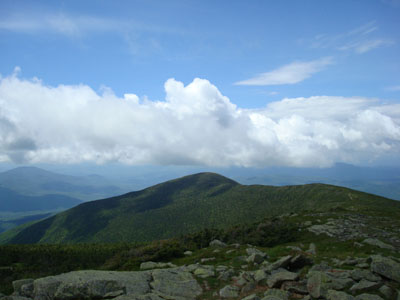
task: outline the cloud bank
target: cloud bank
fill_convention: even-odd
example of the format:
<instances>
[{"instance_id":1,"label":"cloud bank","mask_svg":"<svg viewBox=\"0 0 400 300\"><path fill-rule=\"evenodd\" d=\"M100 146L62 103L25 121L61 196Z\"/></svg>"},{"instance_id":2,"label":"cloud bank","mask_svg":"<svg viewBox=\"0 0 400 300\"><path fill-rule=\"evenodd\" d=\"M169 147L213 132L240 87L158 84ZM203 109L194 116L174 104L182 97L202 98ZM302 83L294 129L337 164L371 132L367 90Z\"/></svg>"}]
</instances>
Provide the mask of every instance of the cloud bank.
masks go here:
<instances>
[{"instance_id":1,"label":"cloud bank","mask_svg":"<svg viewBox=\"0 0 400 300\"><path fill-rule=\"evenodd\" d=\"M27 80L19 78L17 74L0 78L0 161L9 161L29 163L69 163L92 162L100 163L115 162L130 164L187 165L191 164L215 166L269 166L276 165L310 167L325 167L337 162L358 163L400 153L400 104L386 105L377 100L368 99L321 96L287 99L270 103L265 107L258 109L241 109L234 104L207 80L195 78L188 86L174 79L167 80L165 84L166 101L152 101L145 98L141 99L134 94L126 94L121 99L108 90L100 94L85 85L71 85L47 86L37 79Z\"/></svg>"},{"instance_id":2,"label":"cloud bank","mask_svg":"<svg viewBox=\"0 0 400 300\"><path fill-rule=\"evenodd\" d=\"M234 83L237 85L247 85L260 86L275 85L294 84L302 81L312 76L311 75L320 71L328 65L333 64L333 59L329 57L317 60L305 62L297 61L281 67L272 71L260 74L252 78Z\"/></svg>"}]
</instances>

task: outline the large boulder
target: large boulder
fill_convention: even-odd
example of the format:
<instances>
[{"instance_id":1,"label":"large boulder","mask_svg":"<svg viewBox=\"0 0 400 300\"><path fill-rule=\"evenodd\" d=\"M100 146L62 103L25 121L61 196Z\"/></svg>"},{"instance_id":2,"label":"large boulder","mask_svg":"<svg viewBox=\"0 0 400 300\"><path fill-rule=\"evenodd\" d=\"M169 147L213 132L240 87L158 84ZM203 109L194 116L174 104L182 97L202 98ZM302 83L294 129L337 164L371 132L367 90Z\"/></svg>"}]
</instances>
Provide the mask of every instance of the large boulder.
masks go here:
<instances>
[{"instance_id":1,"label":"large boulder","mask_svg":"<svg viewBox=\"0 0 400 300\"><path fill-rule=\"evenodd\" d=\"M283 282L286 281L293 281L298 279L299 275L296 273L291 272L287 271L279 271L281 272L277 272L269 276L267 280L267 283L270 288L279 287L280 287Z\"/></svg>"},{"instance_id":2,"label":"large boulder","mask_svg":"<svg viewBox=\"0 0 400 300\"><path fill-rule=\"evenodd\" d=\"M395 281L400 282L400 264L393 260L389 258L380 256L381 255L375 255L371 256L372 261L371 266L371 271L383 276L387 278Z\"/></svg>"}]
</instances>

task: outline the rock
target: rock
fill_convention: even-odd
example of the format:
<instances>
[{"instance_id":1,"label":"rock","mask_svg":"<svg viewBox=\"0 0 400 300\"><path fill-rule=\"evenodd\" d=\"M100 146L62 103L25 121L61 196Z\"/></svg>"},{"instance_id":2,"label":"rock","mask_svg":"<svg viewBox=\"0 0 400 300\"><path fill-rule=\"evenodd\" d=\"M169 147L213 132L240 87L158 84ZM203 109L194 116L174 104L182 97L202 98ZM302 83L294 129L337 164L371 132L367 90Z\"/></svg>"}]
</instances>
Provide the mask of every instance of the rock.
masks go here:
<instances>
[{"instance_id":1,"label":"rock","mask_svg":"<svg viewBox=\"0 0 400 300\"><path fill-rule=\"evenodd\" d=\"M231 250L228 250L224 253L229 254L235 252L235 250L233 249L229 249Z\"/></svg>"},{"instance_id":2,"label":"rock","mask_svg":"<svg viewBox=\"0 0 400 300\"><path fill-rule=\"evenodd\" d=\"M400 264L389 258L383 257L379 255L373 255L375 256L371 256L372 261L371 266L371 271L390 279L395 281L400 282Z\"/></svg>"},{"instance_id":3,"label":"rock","mask_svg":"<svg viewBox=\"0 0 400 300\"><path fill-rule=\"evenodd\" d=\"M267 297L272 296L278 299L284 300L288 300L289 298L289 293L286 291L285 291L278 289L273 288L268 290L263 295Z\"/></svg>"},{"instance_id":4,"label":"rock","mask_svg":"<svg viewBox=\"0 0 400 300\"><path fill-rule=\"evenodd\" d=\"M244 298L241 299L243 300L260 300L260 298L255 294L251 294L253 295L250 295Z\"/></svg>"},{"instance_id":5,"label":"rock","mask_svg":"<svg viewBox=\"0 0 400 300\"><path fill-rule=\"evenodd\" d=\"M346 293L341 291L329 290L328 289L327 296L327 300L353 300L354 298L354 297Z\"/></svg>"},{"instance_id":6,"label":"rock","mask_svg":"<svg viewBox=\"0 0 400 300\"><path fill-rule=\"evenodd\" d=\"M234 298L238 297L239 293L239 288L235 286L228 285L221 289L220 289L219 293L220 297L225 298Z\"/></svg>"},{"instance_id":7,"label":"rock","mask_svg":"<svg viewBox=\"0 0 400 300\"><path fill-rule=\"evenodd\" d=\"M20 279L22 280L17 280L12 282L13 287L14 291L14 295L27 296L31 296L29 295L23 294L21 290L22 286L27 285L32 287L32 288L29 288L29 290L33 290L33 281L35 280L31 279Z\"/></svg>"},{"instance_id":8,"label":"rock","mask_svg":"<svg viewBox=\"0 0 400 300\"><path fill-rule=\"evenodd\" d=\"M159 295L151 293L148 294L136 296L130 295L125 295L119 296L113 299L114 300L165 300L159 296Z\"/></svg>"},{"instance_id":9,"label":"rock","mask_svg":"<svg viewBox=\"0 0 400 300\"><path fill-rule=\"evenodd\" d=\"M359 295L354 298L357 300L383 300L380 296L371 294L367 294L366 293Z\"/></svg>"},{"instance_id":10,"label":"rock","mask_svg":"<svg viewBox=\"0 0 400 300\"><path fill-rule=\"evenodd\" d=\"M194 253L193 252L188 250L189 251L185 251L184 254L186 256L190 256Z\"/></svg>"},{"instance_id":11,"label":"rock","mask_svg":"<svg viewBox=\"0 0 400 300\"><path fill-rule=\"evenodd\" d=\"M381 280L381 278L370 271L368 270L363 270L355 269L351 271L351 278L352 278L356 281L360 281L361 279L365 279L365 280L377 282Z\"/></svg>"},{"instance_id":12,"label":"rock","mask_svg":"<svg viewBox=\"0 0 400 300\"><path fill-rule=\"evenodd\" d=\"M149 262L145 262L141 263L140 268L142 270L146 270L162 268L172 267L176 267L177 266L173 264L169 262L170 263L157 262L147 261Z\"/></svg>"},{"instance_id":13,"label":"rock","mask_svg":"<svg viewBox=\"0 0 400 300\"><path fill-rule=\"evenodd\" d=\"M296 251L301 252L302 250L300 247L296 246L287 246L286 248Z\"/></svg>"},{"instance_id":14,"label":"rock","mask_svg":"<svg viewBox=\"0 0 400 300\"><path fill-rule=\"evenodd\" d=\"M221 241L217 239L216 239L212 241L211 241L209 245L211 247L218 247L223 248L227 247L227 244L226 244Z\"/></svg>"},{"instance_id":15,"label":"rock","mask_svg":"<svg viewBox=\"0 0 400 300\"><path fill-rule=\"evenodd\" d=\"M314 243L310 243L309 248L306 252L307 253L312 255L316 255L316 247Z\"/></svg>"},{"instance_id":16,"label":"rock","mask_svg":"<svg viewBox=\"0 0 400 300\"><path fill-rule=\"evenodd\" d=\"M269 264L266 268L267 271L270 272L277 269L282 268L284 268L289 265L290 261L292 258L292 256L290 255L286 256L285 256L279 259L273 263Z\"/></svg>"},{"instance_id":17,"label":"rock","mask_svg":"<svg viewBox=\"0 0 400 300\"><path fill-rule=\"evenodd\" d=\"M264 260L264 256L261 256L261 255L257 253L254 253L250 255L246 260L248 263L252 263L259 264L263 262Z\"/></svg>"},{"instance_id":18,"label":"rock","mask_svg":"<svg viewBox=\"0 0 400 300\"><path fill-rule=\"evenodd\" d=\"M307 284L305 281L298 281L300 282L294 281L287 281L282 284L281 288L289 292L304 295L308 295Z\"/></svg>"},{"instance_id":19,"label":"rock","mask_svg":"<svg viewBox=\"0 0 400 300\"><path fill-rule=\"evenodd\" d=\"M121 294L125 294L142 295L150 292L149 281L151 280L151 276L149 272L126 272L104 271L76 271L53 276L37 279L33 282L34 288L34 296L35 300L43 300L56 298L61 300L65 299L80 298L102 298L110 296L116 297Z\"/></svg>"},{"instance_id":20,"label":"rock","mask_svg":"<svg viewBox=\"0 0 400 300\"><path fill-rule=\"evenodd\" d=\"M370 267L371 266L367 263L360 263L355 266L362 269L366 269Z\"/></svg>"},{"instance_id":21,"label":"rock","mask_svg":"<svg viewBox=\"0 0 400 300\"><path fill-rule=\"evenodd\" d=\"M199 261L202 263L209 262L210 261L214 261L215 259L215 257L211 257L209 258L203 258Z\"/></svg>"},{"instance_id":22,"label":"rock","mask_svg":"<svg viewBox=\"0 0 400 300\"><path fill-rule=\"evenodd\" d=\"M386 285L383 285L379 290L380 293L385 296L385 298L389 299L394 297L394 290L390 287Z\"/></svg>"},{"instance_id":23,"label":"rock","mask_svg":"<svg viewBox=\"0 0 400 300\"><path fill-rule=\"evenodd\" d=\"M219 272L223 272L229 269L228 268L228 267L223 265L219 265L217 266L216 267L216 271Z\"/></svg>"},{"instance_id":24,"label":"rock","mask_svg":"<svg viewBox=\"0 0 400 300\"><path fill-rule=\"evenodd\" d=\"M312 263L312 261L307 257L301 254L295 255L297 256L292 257L289 263L289 269L292 270L297 270L302 268L307 265L311 265Z\"/></svg>"},{"instance_id":25,"label":"rock","mask_svg":"<svg viewBox=\"0 0 400 300\"><path fill-rule=\"evenodd\" d=\"M234 275L234 271L231 269L227 269L229 270L224 271L219 275L218 279L225 281L230 281L232 276Z\"/></svg>"},{"instance_id":26,"label":"rock","mask_svg":"<svg viewBox=\"0 0 400 300\"><path fill-rule=\"evenodd\" d=\"M195 275L202 278L214 277L215 275L215 271L209 268L199 267L192 273Z\"/></svg>"},{"instance_id":27,"label":"rock","mask_svg":"<svg viewBox=\"0 0 400 300\"><path fill-rule=\"evenodd\" d=\"M374 246L384 249L395 250L395 249L396 248L391 245L383 242L377 239L372 238L368 238L363 241L364 244L368 244Z\"/></svg>"},{"instance_id":28,"label":"rock","mask_svg":"<svg viewBox=\"0 0 400 300\"><path fill-rule=\"evenodd\" d=\"M267 278L267 283L270 288L279 287L280 287L283 282L286 281L293 281L298 279L298 274L296 273L291 272L287 271L282 271L273 274Z\"/></svg>"},{"instance_id":29,"label":"rock","mask_svg":"<svg viewBox=\"0 0 400 300\"><path fill-rule=\"evenodd\" d=\"M263 285L263 286L267 284L267 273L263 270L256 270L254 274L254 279L259 285Z\"/></svg>"},{"instance_id":30,"label":"rock","mask_svg":"<svg viewBox=\"0 0 400 300\"><path fill-rule=\"evenodd\" d=\"M350 289L351 292L353 293L357 293L371 291L376 290L382 285L379 283L370 281L363 279L361 281L353 285Z\"/></svg>"},{"instance_id":31,"label":"rock","mask_svg":"<svg viewBox=\"0 0 400 300\"><path fill-rule=\"evenodd\" d=\"M328 276L325 273L316 271L309 276L307 283L307 289L311 297L314 298L326 297L329 288L331 288L326 284L330 281Z\"/></svg>"},{"instance_id":32,"label":"rock","mask_svg":"<svg viewBox=\"0 0 400 300\"><path fill-rule=\"evenodd\" d=\"M12 296L7 296L0 298L3 300L31 300L33 299L21 296L15 295L10 295Z\"/></svg>"},{"instance_id":33,"label":"rock","mask_svg":"<svg viewBox=\"0 0 400 300\"><path fill-rule=\"evenodd\" d=\"M306 221L302 224L306 227L308 227L312 225L312 221Z\"/></svg>"},{"instance_id":34,"label":"rock","mask_svg":"<svg viewBox=\"0 0 400 300\"><path fill-rule=\"evenodd\" d=\"M246 251L246 253L250 256L254 254L257 254L263 257L266 257L267 255L267 254L261 251L256 248L247 248Z\"/></svg>"},{"instance_id":35,"label":"rock","mask_svg":"<svg viewBox=\"0 0 400 300\"><path fill-rule=\"evenodd\" d=\"M248 282L242 287L241 292L242 293L248 293L252 291L256 288L257 284L256 286L255 282Z\"/></svg>"},{"instance_id":36,"label":"rock","mask_svg":"<svg viewBox=\"0 0 400 300\"><path fill-rule=\"evenodd\" d=\"M152 272L153 281L149 284L154 290L153 292L158 293L156 294L164 295L194 299L202 293L202 289L200 286L190 273L177 270L178 269L159 269Z\"/></svg>"}]
</instances>

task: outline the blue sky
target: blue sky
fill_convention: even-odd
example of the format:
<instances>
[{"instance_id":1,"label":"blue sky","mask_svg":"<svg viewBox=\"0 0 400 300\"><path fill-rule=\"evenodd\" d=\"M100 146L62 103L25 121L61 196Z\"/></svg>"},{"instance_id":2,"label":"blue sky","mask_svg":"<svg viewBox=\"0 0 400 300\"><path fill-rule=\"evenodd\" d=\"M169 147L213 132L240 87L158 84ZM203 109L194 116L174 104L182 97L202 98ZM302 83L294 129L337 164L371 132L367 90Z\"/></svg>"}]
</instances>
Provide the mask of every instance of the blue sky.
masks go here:
<instances>
[{"instance_id":1,"label":"blue sky","mask_svg":"<svg viewBox=\"0 0 400 300\"><path fill-rule=\"evenodd\" d=\"M129 164L179 164L262 166L272 165L325 167L340 162L363 164L396 160L400 151L400 2L396 0L333 1L16 1L2 0L0 4L0 71L2 82L0 88L0 161L23 163L54 162L70 163L91 162L103 163L116 161ZM132 101L127 107L120 101Z\"/></svg>"}]
</instances>

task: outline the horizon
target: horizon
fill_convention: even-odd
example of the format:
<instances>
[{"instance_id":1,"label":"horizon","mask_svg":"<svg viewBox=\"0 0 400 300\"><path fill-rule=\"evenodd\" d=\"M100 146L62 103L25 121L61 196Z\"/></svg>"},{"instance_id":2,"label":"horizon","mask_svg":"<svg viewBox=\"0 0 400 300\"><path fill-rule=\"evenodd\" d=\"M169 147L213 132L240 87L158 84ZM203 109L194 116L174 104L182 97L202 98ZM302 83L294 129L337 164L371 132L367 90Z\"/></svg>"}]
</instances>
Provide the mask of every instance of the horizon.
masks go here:
<instances>
[{"instance_id":1,"label":"horizon","mask_svg":"<svg viewBox=\"0 0 400 300\"><path fill-rule=\"evenodd\" d=\"M117 164L134 166L220 168L238 167L329 168L339 163L361 166L400 166L400 61L399 52L400 2L379 0L360 3L356 1L336 2L304 1L254 2L170 1L123 1L111 4L105 1L67 2L38 1L34 4L28 1L7 1L0 3L0 31L3 59L0 63L0 165L67 165L79 167L88 164L110 166Z\"/></svg>"}]
</instances>

